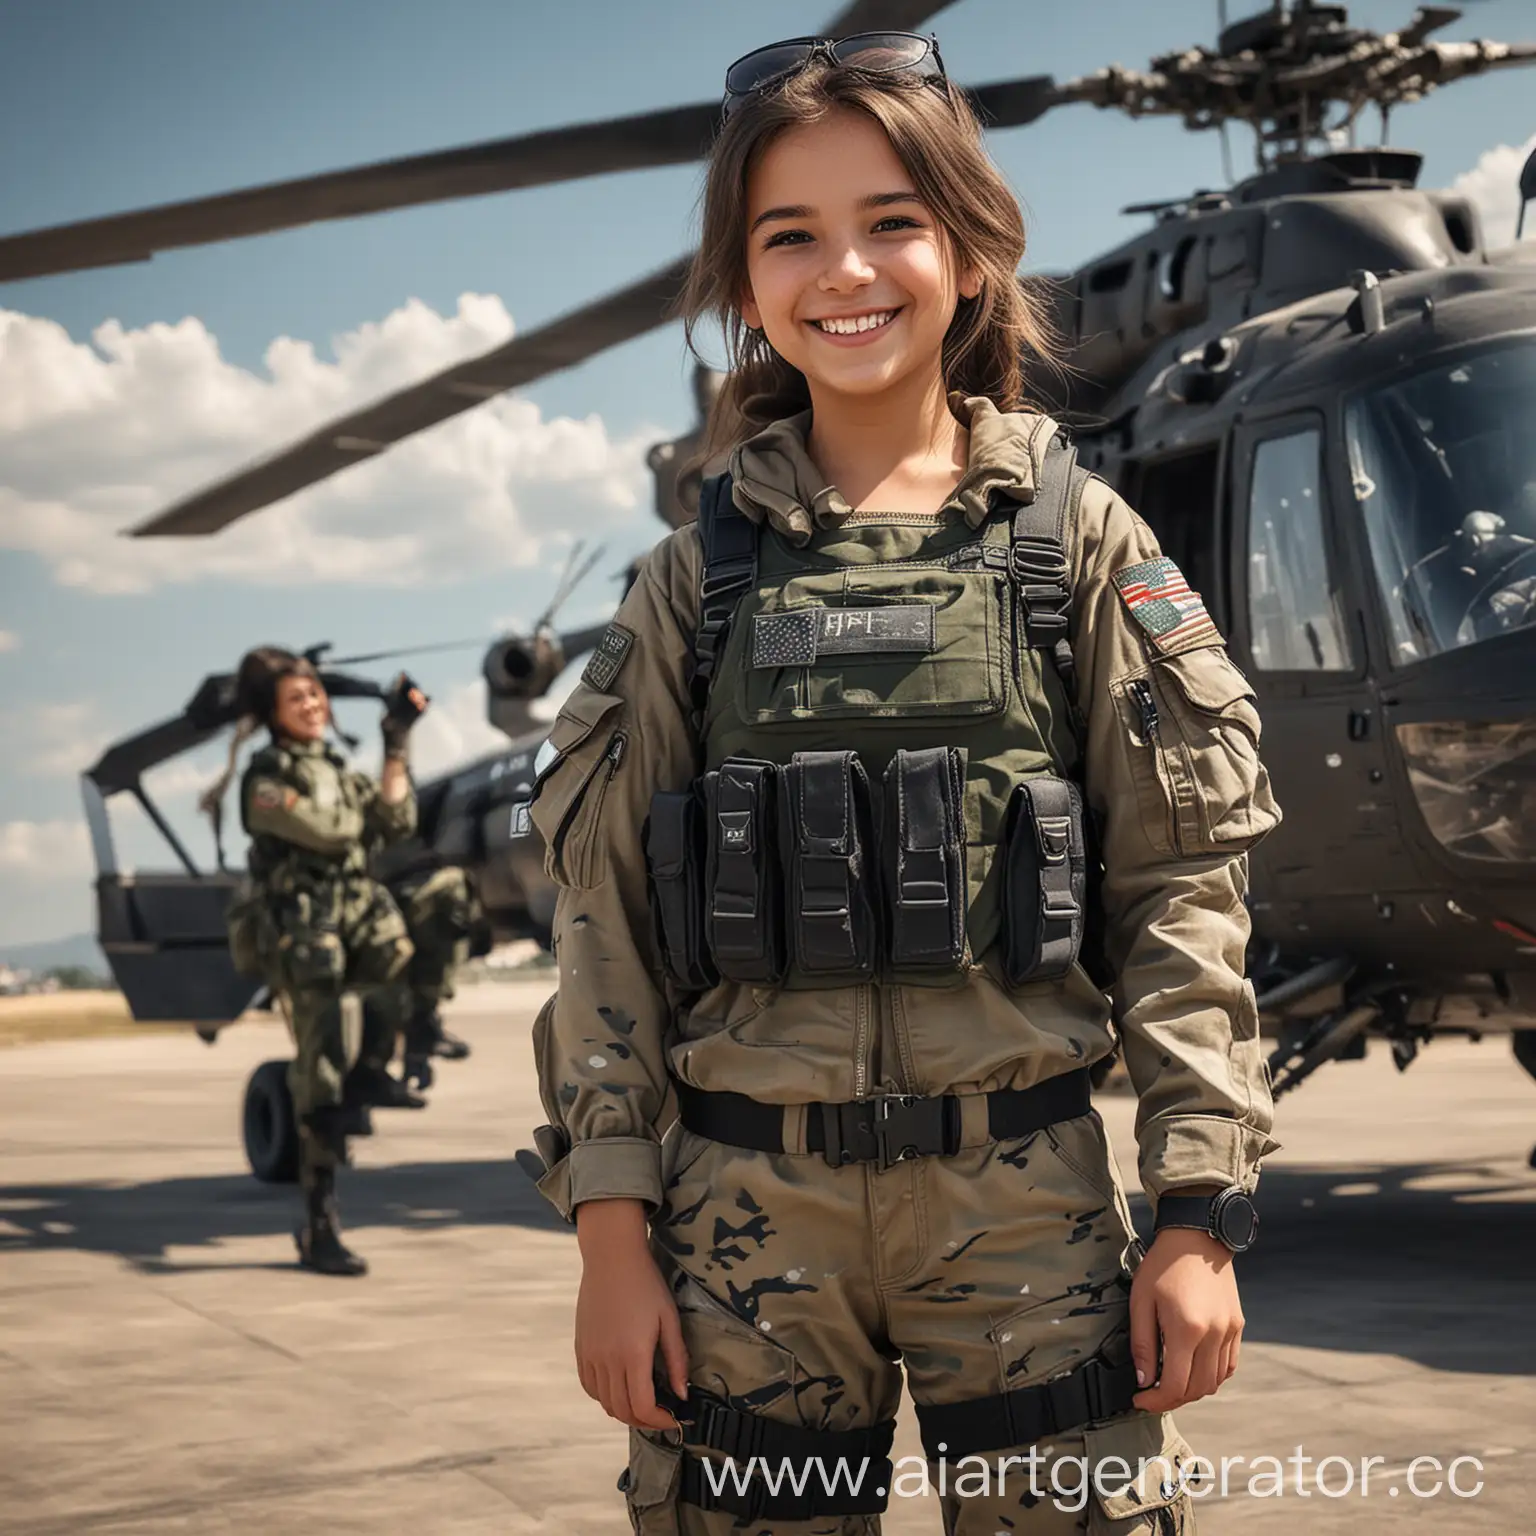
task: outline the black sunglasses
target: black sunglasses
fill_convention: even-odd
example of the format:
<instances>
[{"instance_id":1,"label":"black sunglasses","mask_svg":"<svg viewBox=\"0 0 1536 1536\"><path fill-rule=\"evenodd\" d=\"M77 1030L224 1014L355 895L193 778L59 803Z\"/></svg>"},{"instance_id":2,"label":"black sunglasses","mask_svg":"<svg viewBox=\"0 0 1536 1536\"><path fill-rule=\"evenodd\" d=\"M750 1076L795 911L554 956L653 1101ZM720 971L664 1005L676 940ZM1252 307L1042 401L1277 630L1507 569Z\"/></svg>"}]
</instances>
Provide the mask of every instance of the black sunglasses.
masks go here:
<instances>
[{"instance_id":1,"label":"black sunglasses","mask_svg":"<svg viewBox=\"0 0 1536 1536\"><path fill-rule=\"evenodd\" d=\"M919 79L945 82L947 78L936 40L906 31L866 32L839 39L804 37L782 41L751 51L730 65L726 71L722 121L726 121L743 101L785 81L808 67L816 58L823 58L833 65L873 75L910 74Z\"/></svg>"}]
</instances>

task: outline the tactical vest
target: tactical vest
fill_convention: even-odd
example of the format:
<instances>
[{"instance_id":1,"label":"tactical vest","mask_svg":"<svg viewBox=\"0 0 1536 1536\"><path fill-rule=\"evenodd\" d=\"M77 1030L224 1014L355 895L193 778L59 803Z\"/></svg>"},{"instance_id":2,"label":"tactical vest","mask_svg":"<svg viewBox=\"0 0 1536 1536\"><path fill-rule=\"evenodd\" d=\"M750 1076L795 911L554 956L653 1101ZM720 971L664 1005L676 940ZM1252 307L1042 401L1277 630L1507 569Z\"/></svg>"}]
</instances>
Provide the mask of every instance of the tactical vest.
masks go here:
<instances>
[{"instance_id":1,"label":"tactical vest","mask_svg":"<svg viewBox=\"0 0 1536 1536\"><path fill-rule=\"evenodd\" d=\"M367 873L370 849L361 839L340 856L325 855L269 834L252 834L247 815L248 787L254 777L268 778L285 784L302 796L310 796L312 787L300 770L300 759L274 742L253 755L241 779L240 806L242 826L250 838L248 865L252 880L275 895ZM343 760L328 749L324 755L337 775L339 793L350 796L350 783Z\"/></svg>"},{"instance_id":2,"label":"tactical vest","mask_svg":"<svg viewBox=\"0 0 1536 1536\"><path fill-rule=\"evenodd\" d=\"M705 771L687 791L656 795L645 835L659 945L676 983L703 990L718 979L806 988L879 980L946 986L994 949L1010 985L1064 975L1079 954L1084 926L1090 856L1079 787L1081 742L1068 628L1071 604L1067 538L1087 477L1063 441L1048 449L1033 502L997 506L984 523L847 523L815 531L803 548L737 510L726 475L705 483L698 513L704 557L693 691Z\"/></svg>"}]
</instances>

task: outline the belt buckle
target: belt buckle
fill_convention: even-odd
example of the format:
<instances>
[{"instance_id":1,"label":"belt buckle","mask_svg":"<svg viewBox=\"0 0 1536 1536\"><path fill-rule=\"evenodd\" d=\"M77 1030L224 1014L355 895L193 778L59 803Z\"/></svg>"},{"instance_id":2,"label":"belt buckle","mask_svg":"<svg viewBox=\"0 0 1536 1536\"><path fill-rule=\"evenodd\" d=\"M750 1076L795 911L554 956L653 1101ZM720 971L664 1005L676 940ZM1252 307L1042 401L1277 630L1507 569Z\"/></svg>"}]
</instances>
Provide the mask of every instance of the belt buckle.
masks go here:
<instances>
[{"instance_id":1,"label":"belt buckle","mask_svg":"<svg viewBox=\"0 0 1536 1536\"><path fill-rule=\"evenodd\" d=\"M884 1094L874 1100L874 1130L882 1170L923 1155L918 1142L921 1126L916 1108L930 1101L918 1095ZM892 1147L897 1141L899 1145L893 1156Z\"/></svg>"}]
</instances>

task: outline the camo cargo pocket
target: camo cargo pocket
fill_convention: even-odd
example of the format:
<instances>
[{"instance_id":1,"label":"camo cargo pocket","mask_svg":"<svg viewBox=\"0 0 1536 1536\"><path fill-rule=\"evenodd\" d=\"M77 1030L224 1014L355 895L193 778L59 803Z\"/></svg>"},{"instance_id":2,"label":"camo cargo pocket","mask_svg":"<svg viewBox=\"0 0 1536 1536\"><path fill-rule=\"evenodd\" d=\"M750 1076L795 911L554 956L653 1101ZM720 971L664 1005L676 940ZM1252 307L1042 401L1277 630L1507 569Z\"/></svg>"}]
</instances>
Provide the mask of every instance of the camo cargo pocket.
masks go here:
<instances>
[{"instance_id":1,"label":"camo cargo pocket","mask_svg":"<svg viewBox=\"0 0 1536 1536\"><path fill-rule=\"evenodd\" d=\"M348 981L359 986L384 985L399 979L412 957L414 950L403 914L386 888L375 884L366 903L348 925L346 944L348 955Z\"/></svg>"},{"instance_id":2,"label":"camo cargo pocket","mask_svg":"<svg viewBox=\"0 0 1536 1536\"><path fill-rule=\"evenodd\" d=\"M1196 1529L1190 1488L1193 1484L1192 1451L1169 1416L1139 1412L1083 1430L1090 1487L1088 1536L1194 1536Z\"/></svg>"},{"instance_id":3,"label":"camo cargo pocket","mask_svg":"<svg viewBox=\"0 0 1536 1536\"><path fill-rule=\"evenodd\" d=\"M631 1429L629 1464L619 1481L619 1490L624 1493L632 1530L640 1536L678 1536L680 1526L677 1510L682 1454L680 1447L668 1444L659 1436Z\"/></svg>"},{"instance_id":4,"label":"camo cargo pocket","mask_svg":"<svg viewBox=\"0 0 1536 1536\"><path fill-rule=\"evenodd\" d=\"M225 919L231 958L235 970L242 975L263 978L276 946L276 937L266 900L247 880L241 884L226 910Z\"/></svg>"},{"instance_id":5,"label":"camo cargo pocket","mask_svg":"<svg viewBox=\"0 0 1536 1536\"><path fill-rule=\"evenodd\" d=\"M1148 669L1110 685L1125 731L1143 827L1155 850L1188 857L1246 852L1281 820L1259 752L1261 731L1254 690L1220 646L1207 646L1161 660Z\"/></svg>"},{"instance_id":6,"label":"camo cargo pocket","mask_svg":"<svg viewBox=\"0 0 1536 1536\"><path fill-rule=\"evenodd\" d=\"M322 929L304 929L282 933L277 946L278 966L284 989L291 993L316 992L339 992L345 971L345 953L340 936L335 932Z\"/></svg>"},{"instance_id":7,"label":"camo cargo pocket","mask_svg":"<svg viewBox=\"0 0 1536 1536\"><path fill-rule=\"evenodd\" d=\"M562 886L589 890L601 881L605 867L598 829L607 788L623 757L628 738L615 727L622 698L578 688L558 715L544 750L554 753L552 762L535 785L530 816L546 844L545 869L550 877Z\"/></svg>"}]
</instances>

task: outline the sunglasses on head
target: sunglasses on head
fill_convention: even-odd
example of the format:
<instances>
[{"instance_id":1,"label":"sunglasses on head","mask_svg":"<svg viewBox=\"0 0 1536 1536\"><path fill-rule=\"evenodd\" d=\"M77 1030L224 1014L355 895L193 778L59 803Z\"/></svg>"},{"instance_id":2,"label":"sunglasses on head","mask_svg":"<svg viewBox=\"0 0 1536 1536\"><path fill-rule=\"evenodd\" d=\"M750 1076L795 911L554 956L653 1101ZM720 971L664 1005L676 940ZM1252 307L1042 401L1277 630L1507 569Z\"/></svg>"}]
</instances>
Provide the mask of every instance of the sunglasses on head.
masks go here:
<instances>
[{"instance_id":1,"label":"sunglasses on head","mask_svg":"<svg viewBox=\"0 0 1536 1536\"><path fill-rule=\"evenodd\" d=\"M890 31L862 33L839 39L804 37L786 40L755 49L734 62L726 72L721 122L728 121L735 110L746 100L790 79L820 57L836 67L851 69L870 75L911 75L920 79L944 82L947 78L935 39L908 32Z\"/></svg>"}]
</instances>

